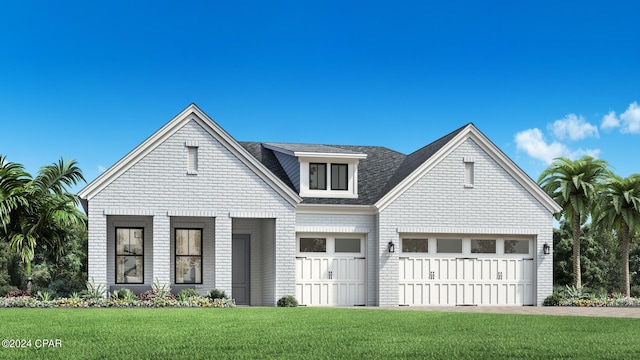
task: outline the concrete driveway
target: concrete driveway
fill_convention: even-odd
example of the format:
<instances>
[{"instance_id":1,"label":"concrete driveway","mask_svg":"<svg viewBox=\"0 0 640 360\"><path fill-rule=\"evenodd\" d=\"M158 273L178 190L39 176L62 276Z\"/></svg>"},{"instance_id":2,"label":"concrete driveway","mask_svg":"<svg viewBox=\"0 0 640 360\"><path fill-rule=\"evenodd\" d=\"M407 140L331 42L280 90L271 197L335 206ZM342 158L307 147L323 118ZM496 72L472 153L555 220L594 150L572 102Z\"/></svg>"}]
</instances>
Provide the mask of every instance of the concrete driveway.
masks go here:
<instances>
[{"instance_id":1,"label":"concrete driveway","mask_svg":"<svg viewBox=\"0 0 640 360\"><path fill-rule=\"evenodd\" d=\"M584 316L607 317L636 318L640 318L640 307L557 307L535 306L400 306L394 307L380 307L380 309L388 309L408 311L427 311L450 312L484 313L505 314L544 315L569 316Z\"/></svg>"}]
</instances>

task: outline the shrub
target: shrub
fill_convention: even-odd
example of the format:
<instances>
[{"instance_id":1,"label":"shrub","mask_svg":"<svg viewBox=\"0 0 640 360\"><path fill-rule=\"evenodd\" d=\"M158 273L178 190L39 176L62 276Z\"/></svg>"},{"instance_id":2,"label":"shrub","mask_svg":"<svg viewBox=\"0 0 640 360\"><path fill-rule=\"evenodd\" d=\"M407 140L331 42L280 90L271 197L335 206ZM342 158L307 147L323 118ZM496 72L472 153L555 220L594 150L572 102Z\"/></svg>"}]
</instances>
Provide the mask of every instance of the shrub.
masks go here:
<instances>
[{"instance_id":1,"label":"shrub","mask_svg":"<svg viewBox=\"0 0 640 360\"><path fill-rule=\"evenodd\" d=\"M170 287L165 284L161 286L157 278L152 284L152 289L144 292L139 295L139 300L144 301L158 301L159 306L164 306L160 300L174 300L177 298L170 291Z\"/></svg>"},{"instance_id":2,"label":"shrub","mask_svg":"<svg viewBox=\"0 0 640 360\"><path fill-rule=\"evenodd\" d=\"M87 288L86 287L85 282L74 281L70 280L59 279L54 281L48 286L47 291L51 293L55 297L61 298L64 297L68 297L74 292L80 292Z\"/></svg>"},{"instance_id":3,"label":"shrub","mask_svg":"<svg viewBox=\"0 0 640 360\"><path fill-rule=\"evenodd\" d=\"M591 296L590 295L588 291L587 288L583 287L577 288L573 286L566 285L566 291L565 289L566 296L567 298L572 299L587 299Z\"/></svg>"},{"instance_id":4,"label":"shrub","mask_svg":"<svg viewBox=\"0 0 640 360\"><path fill-rule=\"evenodd\" d=\"M184 289L179 292L177 296L177 300L181 302L185 301L191 298L200 298L200 295L198 291L194 289Z\"/></svg>"},{"instance_id":5,"label":"shrub","mask_svg":"<svg viewBox=\"0 0 640 360\"><path fill-rule=\"evenodd\" d=\"M5 296L10 292L18 289L17 287L10 285L3 285L5 286L0 286L0 296L4 297Z\"/></svg>"},{"instance_id":6,"label":"shrub","mask_svg":"<svg viewBox=\"0 0 640 360\"><path fill-rule=\"evenodd\" d=\"M136 295L129 289L125 288L122 288L122 289L114 291L111 295L111 299L116 300L123 300L126 302L131 302L137 299Z\"/></svg>"},{"instance_id":7,"label":"shrub","mask_svg":"<svg viewBox=\"0 0 640 360\"><path fill-rule=\"evenodd\" d=\"M559 306L564 298L559 292L554 292L546 298L543 302L543 306Z\"/></svg>"},{"instance_id":8,"label":"shrub","mask_svg":"<svg viewBox=\"0 0 640 360\"><path fill-rule=\"evenodd\" d=\"M215 289L214 289L210 291L207 296L211 299L213 300L218 299L229 299L223 290Z\"/></svg>"},{"instance_id":9,"label":"shrub","mask_svg":"<svg viewBox=\"0 0 640 360\"><path fill-rule=\"evenodd\" d=\"M25 290L17 289L18 290L14 290L7 293L5 297L7 298L22 297L31 297L31 293Z\"/></svg>"},{"instance_id":10,"label":"shrub","mask_svg":"<svg viewBox=\"0 0 640 360\"><path fill-rule=\"evenodd\" d=\"M294 296L292 295L286 295L282 297L277 301L277 306L280 307L296 307L298 306L298 302Z\"/></svg>"},{"instance_id":11,"label":"shrub","mask_svg":"<svg viewBox=\"0 0 640 360\"><path fill-rule=\"evenodd\" d=\"M46 291L38 291L36 294L36 298L40 301L44 301L44 302L52 300L52 294Z\"/></svg>"},{"instance_id":12,"label":"shrub","mask_svg":"<svg viewBox=\"0 0 640 360\"><path fill-rule=\"evenodd\" d=\"M104 297L105 293L105 285L101 283L97 284L92 278L89 282L88 280L86 284L86 289L84 297L88 299L100 299Z\"/></svg>"}]
</instances>

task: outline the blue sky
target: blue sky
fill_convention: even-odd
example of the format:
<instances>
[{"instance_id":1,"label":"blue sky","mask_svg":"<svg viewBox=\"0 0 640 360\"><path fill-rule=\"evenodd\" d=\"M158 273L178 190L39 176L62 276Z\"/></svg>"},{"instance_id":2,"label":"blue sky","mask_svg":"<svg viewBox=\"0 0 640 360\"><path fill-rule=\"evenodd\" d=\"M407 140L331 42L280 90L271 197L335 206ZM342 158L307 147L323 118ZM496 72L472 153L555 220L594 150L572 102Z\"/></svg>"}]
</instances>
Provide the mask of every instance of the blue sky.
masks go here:
<instances>
[{"instance_id":1,"label":"blue sky","mask_svg":"<svg viewBox=\"0 0 640 360\"><path fill-rule=\"evenodd\" d=\"M62 157L77 159L89 182L193 102L239 141L292 142L334 144L379 145L408 153L471 121L535 180L553 157L592 154L609 161L620 176L640 172L637 147L640 142L640 2L542 1L450 1L442 2L408 1L231 1L217 2L139 1L79 2L9 1L0 3L0 152L10 161L22 163L31 172Z\"/></svg>"}]
</instances>

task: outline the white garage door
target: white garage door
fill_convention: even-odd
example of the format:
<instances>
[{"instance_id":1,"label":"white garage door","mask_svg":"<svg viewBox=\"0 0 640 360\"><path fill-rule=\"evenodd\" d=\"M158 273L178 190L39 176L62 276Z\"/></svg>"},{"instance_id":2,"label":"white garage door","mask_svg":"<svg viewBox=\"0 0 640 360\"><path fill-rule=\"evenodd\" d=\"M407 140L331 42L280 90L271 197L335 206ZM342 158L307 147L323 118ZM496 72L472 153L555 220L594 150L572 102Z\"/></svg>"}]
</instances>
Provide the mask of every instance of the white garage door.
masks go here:
<instances>
[{"instance_id":1,"label":"white garage door","mask_svg":"<svg viewBox=\"0 0 640 360\"><path fill-rule=\"evenodd\" d=\"M296 297L301 305L318 306L330 306L334 305L343 306L365 305L365 294L366 262L363 238L351 235L337 236L317 236L301 236L297 238L298 248L298 255L296 259Z\"/></svg>"},{"instance_id":2,"label":"white garage door","mask_svg":"<svg viewBox=\"0 0 640 360\"><path fill-rule=\"evenodd\" d=\"M399 257L399 304L404 305L534 305L534 262L531 256L533 241L526 239L469 239L404 237L401 241L401 253Z\"/></svg>"}]
</instances>

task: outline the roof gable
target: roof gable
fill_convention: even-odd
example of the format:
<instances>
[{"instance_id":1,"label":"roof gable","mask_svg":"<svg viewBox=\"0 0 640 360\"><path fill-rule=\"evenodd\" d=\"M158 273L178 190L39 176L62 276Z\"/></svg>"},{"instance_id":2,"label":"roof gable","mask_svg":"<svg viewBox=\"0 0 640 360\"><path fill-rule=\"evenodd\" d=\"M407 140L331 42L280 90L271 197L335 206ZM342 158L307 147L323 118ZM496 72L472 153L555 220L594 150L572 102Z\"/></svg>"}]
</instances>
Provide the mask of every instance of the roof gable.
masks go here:
<instances>
[{"instance_id":1,"label":"roof gable","mask_svg":"<svg viewBox=\"0 0 640 360\"><path fill-rule=\"evenodd\" d=\"M294 205L303 200L279 177L271 171L242 146L199 108L195 104L191 104L175 117L117 162L80 191L78 195L83 201L83 205L87 211L86 203L102 191L107 186L180 129L189 121L194 120L219 142L290 203Z\"/></svg>"},{"instance_id":2,"label":"roof gable","mask_svg":"<svg viewBox=\"0 0 640 360\"><path fill-rule=\"evenodd\" d=\"M560 206L540 188L538 184L521 169L481 132L470 122L465 126L439 139L409 155L398 169L385 188L384 194L374 205L380 210L384 209L421 178L443 159L467 139L471 138L511 176L515 179L553 214L561 211Z\"/></svg>"}]
</instances>

